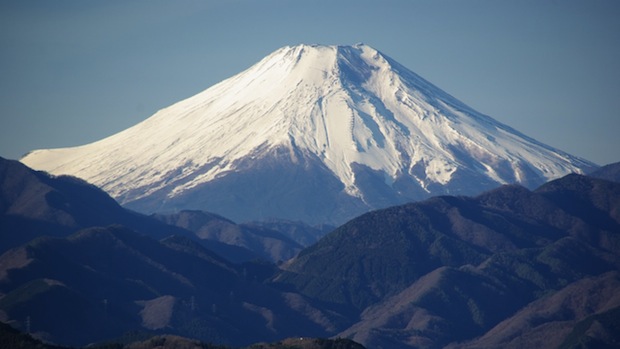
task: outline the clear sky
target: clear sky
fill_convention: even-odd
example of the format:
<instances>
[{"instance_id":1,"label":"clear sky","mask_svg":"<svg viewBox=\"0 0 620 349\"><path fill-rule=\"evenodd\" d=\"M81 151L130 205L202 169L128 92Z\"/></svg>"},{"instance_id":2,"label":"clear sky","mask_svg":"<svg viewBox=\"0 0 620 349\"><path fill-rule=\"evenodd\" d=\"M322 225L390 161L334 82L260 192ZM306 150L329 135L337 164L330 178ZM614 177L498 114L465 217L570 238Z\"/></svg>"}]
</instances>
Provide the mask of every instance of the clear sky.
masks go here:
<instances>
[{"instance_id":1,"label":"clear sky","mask_svg":"<svg viewBox=\"0 0 620 349\"><path fill-rule=\"evenodd\" d=\"M308 44L352 44L363 42L381 51L472 107L542 142L602 165L620 160L620 1L614 0L270 0L0 0L0 156L16 159L32 149L81 145L106 137L140 122L158 110L197 93L222 80L244 70L271 52L285 45Z\"/></svg>"}]
</instances>

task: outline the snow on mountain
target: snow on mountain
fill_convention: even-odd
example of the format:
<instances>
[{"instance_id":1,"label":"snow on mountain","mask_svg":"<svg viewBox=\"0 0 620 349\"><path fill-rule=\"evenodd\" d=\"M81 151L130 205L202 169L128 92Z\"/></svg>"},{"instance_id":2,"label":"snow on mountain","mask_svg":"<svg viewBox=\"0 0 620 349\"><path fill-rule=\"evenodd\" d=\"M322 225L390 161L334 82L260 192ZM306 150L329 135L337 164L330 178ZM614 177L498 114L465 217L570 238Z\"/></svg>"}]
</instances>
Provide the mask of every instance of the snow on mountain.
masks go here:
<instances>
[{"instance_id":1,"label":"snow on mountain","mask_svg":"<svg viewBox=\"0 0 620 349\"><path fill-rule=\"evenodd\" d=\"M271 217L338 223L366 210L445 193L472 194L505 183L519 183L531 187L572 172L582 173L595 165L538 142L470 108L380 52L366 45L352 46L301 45L281 48L248 69L196 95L162 110L137 125L102 140L79 147L33 151L21 160L29 166L56 174L68 174L80 177L101 187L126 206L142 211L170 210L184 208L205 209L239 220L259 219Z\"/></svg>"}]
</instances>

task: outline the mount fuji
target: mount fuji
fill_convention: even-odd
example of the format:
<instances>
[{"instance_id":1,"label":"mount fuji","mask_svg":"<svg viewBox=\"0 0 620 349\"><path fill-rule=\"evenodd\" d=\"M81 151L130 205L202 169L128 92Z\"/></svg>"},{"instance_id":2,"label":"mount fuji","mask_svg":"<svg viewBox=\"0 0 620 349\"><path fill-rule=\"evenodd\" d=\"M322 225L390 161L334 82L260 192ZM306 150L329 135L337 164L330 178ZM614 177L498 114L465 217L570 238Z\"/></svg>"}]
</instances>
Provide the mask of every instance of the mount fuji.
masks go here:
<instances>
[{"instance_id":1,"label":"mount fuji","mask_svg":"<svg viewBox=\"0 0 620 349\"><path fill-rule=\"evenodd\" d=\"M20 160L28 166L55 174L68 174L82 178L104 189L126 207L143 212L203 209L240 221L280 218L316 223L339 224L365 211L441 194L470 195L508 183L517 183L530 188L572 172L583 173L595 168L594 164L543 144L467 106L382 53L364 44L351 46L300 45L278 49L248 69L197 94L162 110L135 126L96 142L76 147L33 151Z\"/></svg>"}]
</instances>

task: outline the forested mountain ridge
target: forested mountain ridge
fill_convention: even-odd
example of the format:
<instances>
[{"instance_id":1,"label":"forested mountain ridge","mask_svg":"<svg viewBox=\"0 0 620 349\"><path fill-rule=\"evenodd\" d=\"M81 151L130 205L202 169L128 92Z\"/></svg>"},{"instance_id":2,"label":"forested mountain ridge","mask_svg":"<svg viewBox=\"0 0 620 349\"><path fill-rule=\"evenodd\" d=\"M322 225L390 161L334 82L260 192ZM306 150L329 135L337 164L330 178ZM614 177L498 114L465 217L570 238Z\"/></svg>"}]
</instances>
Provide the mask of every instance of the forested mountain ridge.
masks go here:
<instances>
[{"instance_id":1,"label":"forested mountain ridge","mask_svg":"<svg viewBox=\"0 0 620 349\"><path fill-rule=\"evenodd\" d=\"M620 299L620 183L574 174L548 183L533 191L517 185L506 185L474 197L444 196L370 212L345 223L280 267L264 262L233 263L208 250L196 234L123 209L96 188L72 178L58 178L28 170L17 162L5 162L2 168L2 224L20 222L7 232L23 240L0 256L0 307L2 319L41 338L65 345L81 345L120 336L127 331L181 335L224 345L243 346L262 341L273 342L286 337L348 337L370 348L433 348L560 347L615 345ZM209 213L181 212L173 220L189 226L195 218L199 228L212 221ZM216 215L214 222L235 228L235 223ZM138 222L148 222L147 229Z\"/></svg>"},{"instance_id":2,"label":"forested mountain ridge","mask_svg":"<svg viewBox=\"0 0 620 349\"><path fill-rule=\"evenodd\" d=\"M545 302L544 298L563 290L582 290L584 299L594 302L602 301L592 289L575 283L609 282L614 291L620 267L620 184L578 175L569 175L530 191L520 186L504 186L476 197L437 197L424 201L367 213L338 228L287 264L273 280L284 288L294 289L308 297L322 301L327 307L352 321L343 325L341 334L354 339L370 347L422 347L435 348L471 340L489 333L495 333L493 345L507 345L508 338L491 331L501 323L510 323L512 317L533 302ZM611 311L620 304L613 298L596 312ZM547 339L561 342L565 333L549 332ZM563 318L573 324L583 319L576 315ZM524 333L520 338L525 344L530 333L522 329ZM556 320L546 319L542 324L549 325Z\"/></svg>"}]
</instances>

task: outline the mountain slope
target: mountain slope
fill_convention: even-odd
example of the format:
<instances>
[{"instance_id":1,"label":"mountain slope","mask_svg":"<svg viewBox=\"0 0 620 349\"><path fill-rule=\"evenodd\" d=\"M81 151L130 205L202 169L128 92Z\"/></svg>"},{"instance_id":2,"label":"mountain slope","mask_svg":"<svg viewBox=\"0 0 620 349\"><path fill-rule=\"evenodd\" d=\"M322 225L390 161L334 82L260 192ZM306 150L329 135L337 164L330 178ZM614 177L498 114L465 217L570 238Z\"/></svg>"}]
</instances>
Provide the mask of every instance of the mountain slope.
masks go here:
<instances>
[{"instance_id":1,"label":"mountain slope","mask_svg":"<svg viewBox=\"0 0 620 349\"><path fill-rule=\"evenodd\" d=\"M107 191L124 205L145 212L184 209L199 209L217 213L237 221L260 220L274 217L317 223L341 223L365 211L445 193L472 194L506 183L518 183L533 187L571 172L585 172L595 165L542 144L468 107L377 50L361 44L353 46L315 46L303 45L281 48L248 69L196 95L162 110L135 126L105 139L80 147L33 151L21 160L29 166L56 174L69 174L83 178Z\"/></svg>"},{"instance_id":2,"label":"mountain slope","mask_svg":"<svg viewBox=\"0 0 620 349\"><path fill-rule=\"evenodd\" d=\"M291 336L324 336L326 330L302 311L295 310L287 299L291 297L262 285L260 271L251 265L235 265L217 256L188 239L179 237L158 241L117 226L90 228L64 238L40 238L0 255L0 309L5 320L22 330L29 328L37 337L66 345L83 345L120 336L129 331L178 334L216 343L241 346L261 341L272 341ZM312 308L300 295L297 299L298 306Z\"/></svg>"},{"instance_id":3,"label":"mountain slope","mask_svg":"<svg viewBox=\"0 0 620 349\"><path fill-rule=\"evenodd\" d=\"M107 194L100 189L79 179L67 176L53 176L43 172L35 171L17 161L0 158L0 253L12 247L18 246L42 235L57 236L66 236L82 228L120 224L157 238L161 238L172 234L191 235L186 231L157 221L148 217L123 208Z\"/></svg>"},{"instance_id":4,"label":"mountain slope","mask_svg":"<svg viewBox=\"0 0 620 349\"><path fill-rule=\"evenodd\" d=\"M172 236L159 241L119 226L93 227L59 238L40 237L0 255L0 316L22 331L29 326L38 337L65 344L80 345L133 330L191 336L214 342L241 345L293 336L346 336L370 347L409 348L465 347L562 343L566 348L582 343L613 343L619 315L617 297L620 267L620 184L573 174L548 183L533 191L517 185L507 185L474 197L444 196L367 213L336 229L277 270L273 265L246 263L238 265L226 261L185 236ZM57 221L45 221L38 212L52 212L51 217L74 216L58 208L72 207L80 186L68 192L55 188L57 178L28 170L18 162L9 162L4 173L17 171L21 176L4 176L12 181L31 180L28 185L3 185L3 209L26 206L45 210L25 209L43 226ZM229 228L235 224L221 217L199 212L181 212L167 217L180 225L197 231L212 224ZM89 202L120 208L102 192L89 186L85 192L104 195L91 195L79 202L86 211L97 208ZM43 194L57 190L71 205L49 206ZM36 175L43 175L51 184L44 187ZM125 216L99 217L102 222ZM86 185L72 178L69 183Z\"/></svg>"},{"instance_id":5,"label":"mountain slope","mask_svg":"<svg viewBox=\"0 0 620 349\"><path fill-rule=\"evenodd\" d=\"M40 236L67 236L81 229L95 226L122 225L155 238L163 238L172 235L186 236L198 241L204 246L232 261L239 262L261 259L275 262L292 258L303 246L275 230L255 225L238 225L222 217L205 212L185 211L176 214L147 216L125 209L107 194L95 186L76 178L67 176L53 176L44 172L31 170L19 161L0 159L0 254L12 247L18 246ZM294 229L294 223L273 226L278 229ZM297 225L302 230L304 225Z\"/></svg>"},{"instance_id":6,"label":"mountain slope","mask_svg":"<svg viewBox=\"0 0 620 349\"><path fill-rule=\"evenodd\" d=\"M620 182L620 162L610 164L606 165L589 174L590 176L616 182Z\"/></svg>"},{"instance_id":7,"label":"mountain slope","mask_svg":"<svg viewBox=\"0 0 620 349\"><path fill-rule=\"evenodd\" d=\"M585 278L572 283L551 295L542 298L533 302L509 318L500 323L480 338L466 344L455 345L451 348L522 348L526 347L549 348L556 348L560 347L569 348L579 342L584 334L593 327L600 327L589 333L592 339L597 338L589 345L582 347L612 347L618 343L618 325L620 306L620 275L617 270L597 276ZM592 323L603 317L613 317L615 327L601 321L597 324Z\"/></svg>"},{"instance_id":8,"label":"mountain slope","mask_svg":"<svg viewBox=\"0 0 620 349\"><path fill-rule=\"evenodd\" d=\"M245 261L255 259L261 259L274 262L287 260L293 257L302 249L301 245L279 232L257 226L239 225L223 217L200 211L182 211L174 214L154 214L153 217L168 224L180 227L193 232L206 244L216 242L221 244L209 246L216 252L222 250L221 255L229 257L232 253L222 249L231 249L233 245L255 253L250 256L239 253L235 261Z\"/></svg>"},{"instance_id":9,"label":"mountain slope","mask_svg":"<svg viewBox=\"0 0 620 349\"><path fill-rule=\"evenodd\" d=\"M535 339L543 328L548 343L562 343L577 323L597 314L614 314L617 301L595 292L605 287L605 294L618 293L617 272L620 268L620 184L578 175L569 175L544 185L533 192L518 186L504 186L476 197L439 197L420 202L367 213L338 228L311 247L303 251L274 278L275 284L322 302L326 308L343 315L349 322L339 322L341 336L351 338L369 347L409 348L439 348L483 336L484 340L471 342L471 347L500 347L513 340L524 345ZM533 313L548 305L545 300L558 304L578 296L589 305L572 316L563 313L540 318ZM508 323L503 330L494 329L503 322ZM614 326L612 317L605 326Z\"/></svg>"}]
</instances>

